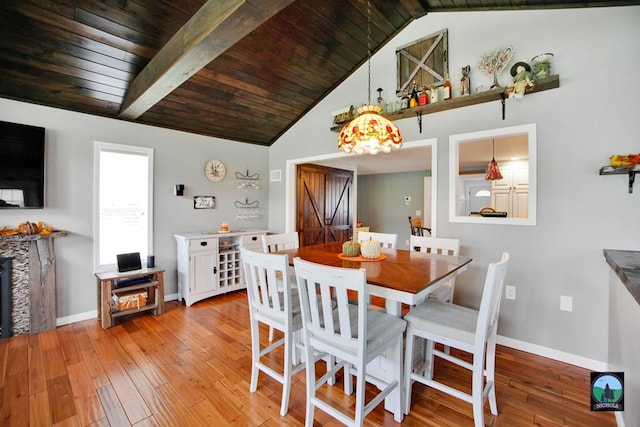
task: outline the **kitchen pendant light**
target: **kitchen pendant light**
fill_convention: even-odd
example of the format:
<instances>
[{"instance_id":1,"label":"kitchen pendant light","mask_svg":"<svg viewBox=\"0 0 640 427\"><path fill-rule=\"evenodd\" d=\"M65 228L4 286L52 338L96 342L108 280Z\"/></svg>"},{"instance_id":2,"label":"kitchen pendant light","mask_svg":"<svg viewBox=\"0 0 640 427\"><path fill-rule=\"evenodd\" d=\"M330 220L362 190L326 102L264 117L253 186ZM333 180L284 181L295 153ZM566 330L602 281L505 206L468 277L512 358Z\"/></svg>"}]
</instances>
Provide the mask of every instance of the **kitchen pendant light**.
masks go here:
<instances>
[{"instance_id":1,"label":"kitchen pendant light","mask_svg":"<svg viewBox=\"0 0 640 427\"><path fill-rule=\"evenodd\" d=\"M493 146L492 161L488 163L487 172L485 180L497 180L504 179L499 169L498 163L495 160L495 140L492 140Z\"/></svg>"},{"instance_id":2,"label":"kitchen pendant light","mask_svg":"<svg viewBox=\"0 0 640 427\"><path fill-rule=\"evenodd\" d=\"M393 150L398 150L402 144L402 137L400 131L394 123L379 114L381 110L380 105L371 105L371 48L370 44L371 32L371 10L370 1L367 1L367 42L368 56L367 60L368 64L368 105L364 105L358 108L358 116L344 126L339 135L338 149L348 154L354 151L357 155L366 153L374 155L381 151L387 153Z\"/></svg>"}]
</instances>

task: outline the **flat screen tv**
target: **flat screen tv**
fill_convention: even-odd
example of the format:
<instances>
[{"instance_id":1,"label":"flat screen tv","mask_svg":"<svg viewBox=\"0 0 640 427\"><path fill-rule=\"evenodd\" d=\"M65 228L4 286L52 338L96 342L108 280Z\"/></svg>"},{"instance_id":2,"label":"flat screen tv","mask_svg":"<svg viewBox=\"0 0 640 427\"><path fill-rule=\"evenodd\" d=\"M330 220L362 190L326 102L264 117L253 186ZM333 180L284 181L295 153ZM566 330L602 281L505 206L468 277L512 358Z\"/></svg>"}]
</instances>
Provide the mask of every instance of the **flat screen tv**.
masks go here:
<instances>
[{"instance_id":1,"label":"flat screen tv","mask_svg":"<svg viewBox=\"0 0 640 427\"><path fill-rule=\"evenodd\" d=\"M44 208L45 152L45 129L40 127L0 121L0 208Z\"/></svg>"}]
</instances>

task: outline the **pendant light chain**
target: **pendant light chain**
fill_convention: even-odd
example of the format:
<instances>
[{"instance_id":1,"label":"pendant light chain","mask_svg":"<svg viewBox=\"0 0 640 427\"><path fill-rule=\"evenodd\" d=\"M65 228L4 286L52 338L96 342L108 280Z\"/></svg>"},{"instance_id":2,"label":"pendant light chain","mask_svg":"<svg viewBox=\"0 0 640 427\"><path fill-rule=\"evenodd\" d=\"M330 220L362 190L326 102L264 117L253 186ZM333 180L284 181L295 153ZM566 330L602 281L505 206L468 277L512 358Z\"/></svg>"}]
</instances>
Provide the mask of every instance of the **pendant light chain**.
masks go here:
<instances>
[{"instance_id":1,"label":"pendant light chain","mask_svg":"<svg viewBox=\"0 0 640 427\"><path fill-rule=\"evenodd\" d=\"M367 92L368 98L368 105L371 105L371 39L371 9L370 0L367 0L367 45L368 79L368 88Z\"/></svg>"},{"instance_id":2,"label":"pendant light chain","mask_svg":"<svg viewBox=\"0 0 640 427\"><path fill-rule=\"evenodd\" d=\"M343 126L338 139L338 149L344 153L369 154L374 155L380 152L388 153L394 150L398 150L402 145L402 136L400 131L394 123L380 114L381 105L371 105L371 1L367 0L367 75L368 79L367 94L368 103L357 108L358 116Z\"/></svg>"}]
</instances>

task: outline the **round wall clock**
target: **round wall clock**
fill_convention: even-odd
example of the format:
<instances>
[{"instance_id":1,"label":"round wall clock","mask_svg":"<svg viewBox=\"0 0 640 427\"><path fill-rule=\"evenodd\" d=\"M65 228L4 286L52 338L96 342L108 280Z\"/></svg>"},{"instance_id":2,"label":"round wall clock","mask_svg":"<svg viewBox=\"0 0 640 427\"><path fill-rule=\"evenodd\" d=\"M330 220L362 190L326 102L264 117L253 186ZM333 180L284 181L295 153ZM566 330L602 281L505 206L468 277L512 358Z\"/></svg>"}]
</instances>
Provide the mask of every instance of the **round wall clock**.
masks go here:
<instances>
[{"instance_id":1,"label":"round wall clock","mask_svg":"<svg viewBox=\"0 0 640 427\"><path fill-rule=\"evenodd\" d=\"M211 160L206 163L205 168L205 174L208 179L212 181L220 181L225 178L226 172L226 168L224 164L219 160Z\"/></svg>"}]
</instances>

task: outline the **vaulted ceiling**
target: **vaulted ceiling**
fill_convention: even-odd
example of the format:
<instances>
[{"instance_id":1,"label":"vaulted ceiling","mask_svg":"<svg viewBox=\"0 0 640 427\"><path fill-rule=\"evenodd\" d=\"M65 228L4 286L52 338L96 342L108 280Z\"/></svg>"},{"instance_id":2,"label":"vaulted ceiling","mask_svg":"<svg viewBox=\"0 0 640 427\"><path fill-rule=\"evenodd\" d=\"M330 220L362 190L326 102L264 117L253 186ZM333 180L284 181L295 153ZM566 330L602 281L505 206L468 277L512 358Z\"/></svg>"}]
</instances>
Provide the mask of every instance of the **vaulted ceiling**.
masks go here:
<instances>
[{"instance_id":1,"label":"vaulted ceiling","mask_svg":"<svg viewBox=\"0 0 640 427\"><path fill-rule=\"evenodd\" d=\"M0 5L0 97L243 142L268 146L367 60L367 0L1 0ZM463 0L370 0L371 22L371 48L374 53L412 21L429 13L463 11L590 7L640 4L634 1Z\"/></svg>"}]
</instances>

